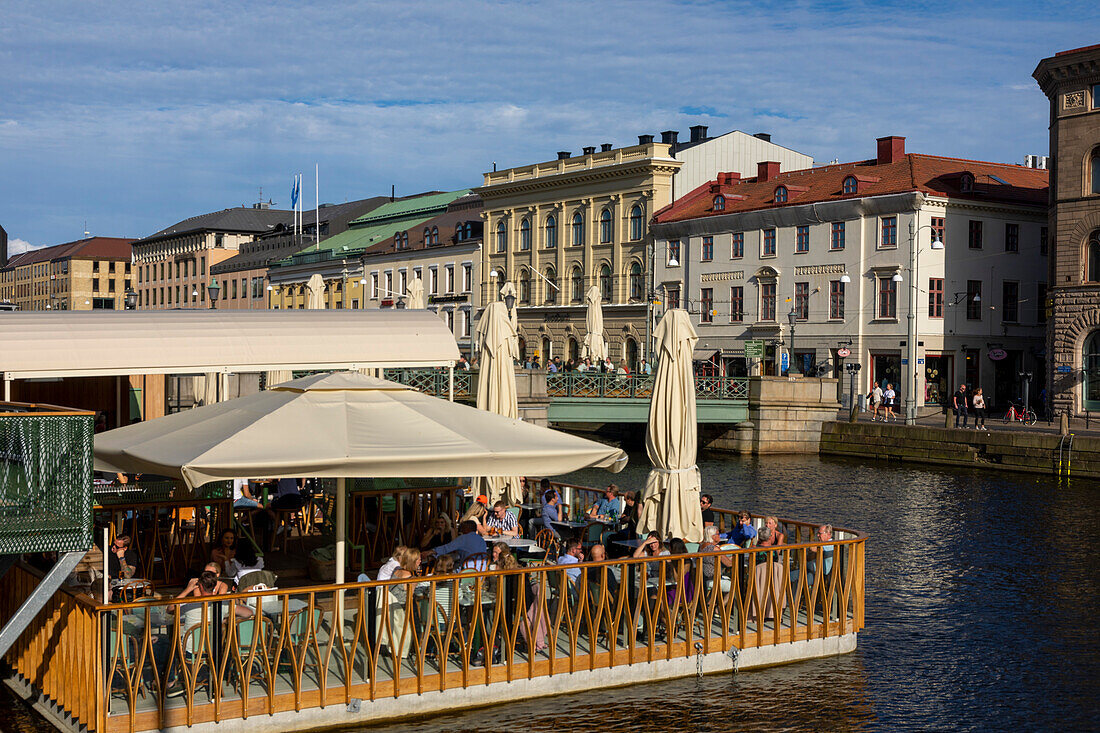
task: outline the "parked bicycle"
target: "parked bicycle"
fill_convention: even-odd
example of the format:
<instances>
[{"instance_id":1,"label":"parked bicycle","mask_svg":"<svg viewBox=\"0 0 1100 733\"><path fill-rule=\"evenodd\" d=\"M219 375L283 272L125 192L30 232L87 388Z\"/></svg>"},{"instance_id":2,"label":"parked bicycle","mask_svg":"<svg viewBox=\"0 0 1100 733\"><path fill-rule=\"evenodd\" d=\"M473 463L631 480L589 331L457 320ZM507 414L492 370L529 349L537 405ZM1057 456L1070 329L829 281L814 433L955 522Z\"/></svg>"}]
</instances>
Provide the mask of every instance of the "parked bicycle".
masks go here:
<instances>
[{"instance_id":1,"label":"parked bicycle","mask_svg":"<svg viewBox=\"0 0 1100 733\"><path fill-rule=\"evenodd\" d=\"M1004 417L1004 423L1007 424L1014 421L1019 421L1028 426L1033 426L1037 421L1037 416L1034 410L1029 407L1025 408L1022 403L1010 402L1010 406Z\"/></svg>"}]
</instances>

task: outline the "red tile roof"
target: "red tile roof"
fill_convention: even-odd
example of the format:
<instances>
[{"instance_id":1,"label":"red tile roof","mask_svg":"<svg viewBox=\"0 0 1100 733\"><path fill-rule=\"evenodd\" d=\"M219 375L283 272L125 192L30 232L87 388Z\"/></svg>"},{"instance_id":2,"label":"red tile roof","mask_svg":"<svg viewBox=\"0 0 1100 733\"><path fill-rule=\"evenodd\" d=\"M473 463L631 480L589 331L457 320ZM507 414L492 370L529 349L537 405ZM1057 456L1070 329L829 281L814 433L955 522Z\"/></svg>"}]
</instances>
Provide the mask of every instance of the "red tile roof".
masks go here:
<instances>
[{"instance_id":1,"label":"red tile roof","mask_svg":"<svg viewBox=\"0 0 1100 733\"><path fill-rule=\"evenodd\" d=\"M1048 171L1020 166L917 154L905 154L892 163L880 163L875 159L781 173L762 183L755 177L737 180L720 174L718 180L707 183L656 213L655 221L661 223L758 210L918 191L931 195L986 202L995 202L1046 207L1048 198ZM856 193L843 194L843 183L850 175L856 178L858 186ZM786 203L774 203L775 189L781 185L789 189ZM974 179L972 192L962 192L961 185L963 173L970 173ZM713 199L718 192L726 196L724 211L713 211Z\"/></svg>"},{"instance_id":2,"label":"red tile roof","mask_svg":"<svg viewBox=\"0 0 1100 733\"><path fill-rule=\"evenodd\" d=\"M1100 49L1100 44L1096 44L1088 46L1056 52L1055 56L1058 57L1085 51L1090 51L1096 49Z\"/></svg>"},{"instance_id":3,"label":"red tile roof","mask_svg":"<svg viewBox=\"0 0 1100 733\"><path fill-rule=\"evenodd\" d=\"M36 263L66 259L131 260L131 244L136 240L129 238L92 237L72 242L31 250L10 258L4 270Z\"/></svg>"}]
</instances>

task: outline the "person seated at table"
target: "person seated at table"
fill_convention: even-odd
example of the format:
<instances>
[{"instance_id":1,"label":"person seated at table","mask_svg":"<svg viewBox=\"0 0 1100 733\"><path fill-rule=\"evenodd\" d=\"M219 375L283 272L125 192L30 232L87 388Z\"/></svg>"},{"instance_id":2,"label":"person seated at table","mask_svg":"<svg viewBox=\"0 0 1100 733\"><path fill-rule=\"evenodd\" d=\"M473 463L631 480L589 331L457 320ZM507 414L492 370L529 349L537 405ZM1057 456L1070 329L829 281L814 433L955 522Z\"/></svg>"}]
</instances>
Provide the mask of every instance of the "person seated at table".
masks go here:
<instances>
[{"instance_id":1,"label":"person seated at table","mask_svg":"<svg viewBox=\"0 0 1100 733\"><path fill-rule=\"evenodd\" d=\"M558 522L563 520L563 513L559 495L552 490L548 490L543 494L542 513L539 522L540 529L547 529L551 531L558 540L562 539L553 523Z\"/></svg>"},{"instance_id":2,"label":"person seated at table","mask_svg":"<svg viewBox=\"0 0 1100 733\"><path fill-rule=\"evenodd\" d=\"M561 565L568 565L577 564L582 561L584 556L583 549L583 544L580 538L571 538L565 542L565 548L563 553L558 559L556 564ZM566 570L566 574L570 582L575 584L579 579L581 575L581 568L570 568Z\"/></svg>"},{"instance_id":3,"label":"person seated at table","mask_svg":"<svg viewBox=\"0 0 1100 733\"><path fill-rule=\"evenodd\" d=\"M452 553L456 555L457 562L464 563L467 556L487 552L487 545L485 541L478 533L478 525L472 520L466 520L459 524L459 536L452 541L427 552L428 557Z\"/></svg>"},{"instance_id":4,"label":"person seated at table","mask_svg":"<svg viewBox=\"0 0 1100 733\"><path fill-rule=\"evenodd\" d=\"M807 553L807 579L808 587L812 590L815 581L818 553L816 549L809 549ZM824 545L821 552L824 575L823 580L828 577L832 570L835 553L835 545ZM833 540L833 529L831 524L823 524L817 528L815 542L827 542Z\"/></svg>"},{"instance_id":5,"label":"person seated at table","mask_svg":"<svg viewBox=\"0 0 1100 733\"><path fill-rule=\"evenodd\" d=\"M389 634L385 634L379 621L381 644L397 654L398 659L408 656L414 634L411 628L405 628L406 606L410 584L403 583L389 586L385 589L383 608L386 608L389 618ZM398 567L393 571L391 579L398 580L414 577L419 570L421 554L418 548L405 547Z\"/></svg>"},{"instance_id":6,"label":"person seated at table","mask_svg":"<svg viewBox=\"0 0 1100 733\"><path fill-rule=\"evenodd\" d=\"M284 529L280 524L280 514L293 512L301 510L305 505L306 499L301 493L298 480L293 478L279 478L276 484L276 494L264 512L265 521L261 530L267 535L264 544L268 552L273 551L277 534Z\"/></svg>"},{"instance_id":7,"label":"person seated at table","mask_svg":"<svg viewBox=\"0 0 1100 733\"><path fill-rule=\"evenodd\" d=\"M222 570L215 562L209 562L204 566L203 571L199 577L191 578L185 587L176 597L181 598L204 595L220 595L229 593L229 586L218 578ZM202 576L209 572L213 574L216 580L215 586L210 593L205 594L199 592L199 584Z\"/></svg>"},{"instance_id":8,"label":"person seated at table","mask_svg":"<svg viewBox=\"0 0 1100 733\"><path fill-rule=\"evenodd\" d=\"M738 524L728 532L726 537L729 544L734 544L741 548L746 548L752 546L757 540L757 531L753 525L751 515L746 511L742 510L737 515Z\"/></svg>"},{"instance_id":9,"label":"person seated at table","mask_svg":"<svg viewBox=\"0 0 1100 733\"><path fill-rule=\"evenodd\" d=\"M440 512L433 520L431 526L422 539L420 545L421 550L425 550L434 549L442 545L455 539L456 534L450 518L447 514Z\"/></svg>"},{"instance_id":10,"label":"person seated at table","mask_svg":"<svg viewBox=\"0 0 1100 733\"><path fill-rule=\"evenodd\" d=\"M109 549L108 558L108 575L113 580L127 580L135 576L137 569L137 560L136 553L130 549L131 539L129 535L122 534L115 537Z\"/></svg>"},{"instance_id":11,"label":"person seated at table","mask_svg":"<svg viewBox=\"0 0 1100 733\"><path fill-rule=\"evenodd\" d=\"M497 570L507 570L514 569L519 567L519 562L511 547L501 541L493 544L493 554L490 569Z\"/></svg>"},{"instance_id":12,"label":"person seated at table","mask_svg":"<svg viewBox=\"0 0 1100 733\"><path fill-rule=\"evenodd\" d=\"M678 559L667 561L666 579L670 584L666 590L666 599L670 607L678 600L682 603L687 603L693 600L695 595L695 581L693 564L690 558L686 543L681 538L673 538L669 543L669 556L684 556L682 560Z\"/></svg>"},{"instance_id":13,"label":"person seated at table","mask_svg":"<svg viewBox=\"0 0 1100 733\"><path fill-rule=\"evenodd\" d=\"M237 540L236 533L233 529L227 528L221 532L216 544L211 551L210 561L218 564L220 573L231 575L229 562L235 557L237 550Z\"/></svg>"},{"instance_id":14,"label":"person seated at table","mask_svg":"<svg viewBox=\"0 0 1100 733\"><path fill-rule=\"evenodd\" d=\"M778 551L761 550L755 554L755 598L750 602L747 614L747 620L752 622L762 615L765 621L773 619L777 611L780 617L785 609L786 598L783 589L783 581L784 571L782 554ZM785 536L778 528L778 519L773 516L768 516L759 531L756 547L761 548L777 547L785 543ZM769 571L769 558L772 566ZM763 608L763 614L758 613Z\"/></svg>"},{"instance_id":15,"label":"person seated at table","mask_svg":"<svg viewBox=\"0 0 1100 733\"><path fill-rule=\"evenodd\" d=\"M258 509L262 507L252 492L250 482L245 479L233 479L233 508Z\"/></svg>"},{"instance_id":16,"label":"person seated at table","mask_svg":"<svg viewBox=\"0 0 1100 733\"><path fill-rule=\"evenodd\" d=\"M518 537L520 533L518 521L513 513L509 511L507 503L499 499L493 506L492 511L484 519L479 530L480 535L494 537L498 536L509 537Z\"/></svg>"},{"instance_id":17,"label":"person seated at table","mask_svg":"<svg viewBox=\"0 0 1100 733\"><path fill-rule=\"evenodd\" d=\"M619 589L619 580L618 576L619 566L613 565L607 567L606 582L607 580L607 591L613 599L617 597ZM606 548L600 544L595 544L589 550L588 562L603 562L608 560ZM597 586L601 583L603 572L601 568L591 568L588 574L588 581L590 588L594 582Z\"/></svg>"},{"instance_id":18,"label":"person seated at table","mask_svg":"<svg viewBox=\"0 0 1100 733\"><path fill-rule=\"evenodd\" d=\"M621 512L621 505L617 494L618 490L616 484L609 484L605 490L603 498L591 507L588 513L588 517L602 520L617 519Z\"/></svg>"},{"instance_id":19,"label":"person seated at table","mask_svg":"<svg viewBox=\"0 0 1100 733\"><path fill-rule=\"evenodd\" d=\"M458 521L459 526L466 521L473 521L480 527L483 519L488 512L487 508L488 500L487 496L480 494Z\"/></svg>"},{"instance_id":20,"label":"person seated at table","mask_svg":"<svg viewBox=\"0 0 1100 733\"><path fill-rule=\"evenodd\" d=\"M264 559L257 555L255 548L251 541L245 540L239 544L235 557L229 561L229 571L226 575L231 575L237 588L241 588L241 582L244 577L251 573L260 571L264 569Z\"/></svg>"},{"instance_id":21,"label":"person seated at table","mask_svg":"<svg viewBox=\"0 0 1100 733\"><path fill-rule=\"evenodd\" d=\"M560 493L557 488L552 487L550 480L547 478L540 479L540 485L539 489L541 500L543 505L547 504L546 492L550 490L557 499L559 505L564 504Z\"/></svg>"},{"instance_id":22,"label":"person seated at table","mask_svg":"<svg viewBox=\"0 0 1100 733\"><path fill-rule=\"evenodd\" d=\"M635 558L665 556L670 555L669 551L662 542L659 533L655 531L650 531L644 541L635 550L632 556ZM646 563L646 571L650 578L657 578L658 566L655 561Z\"/></svg>"},{"instance_id":23,"label":"person seated at table","mask_svg":"<svg viewBox=\"0 0 1100 733\"><path fill-rule=\"evenodd\" d=\"M402 560L408 549L405 545L398 545L391 556L379 569L376 576L376 580L380 581L389 580L392 576L395 570L402 565Z\"/></svg>"},{"instance_id":24,"label":"person seated at table","mask_svg":"<svg viewBox=\"0 0 1100 733\"><path fill-rule=\"evenodd\" d=\"M721 547L719 534L716 525L710 524L703 527L704 539L699 548L698 553L709 553L719 551ZM710 588L713 584L715 575L715 556L703 556L700 561L700 572L706 588ZM733 558L730 554L716 557L723 567L733 567ZM723 591L728 590L728 580L723 586Z\"/></svg>"},{"instance_id":25,"label":"person seated at table","mask_svg":"<svg viewBox=\"0 0 1100 733\"><path fill-rule=\"evenodd\" d=\"M712 507L713 501L713 497L709 494L702 494L700 497L700 501L703 525L706 526L715 524L715 513Z\"/></svg>"},{"instance_id":26,"label":"person seated at table","mask_svg":"<svg viewBox=\"0 0 1100 733\"><path fill-rule=\"evenodd\" d=\"M439 581L434 583L435 589L435 602L447 613L452 612L452 600L454 596L455 581ZM443 554L436 557L433 566L427 576L441 576L454 574L456 566L455 557L449 554ZM421 583L418 588L417 593L422 596L423 603L422 608L422 618L428 618L426 602L429 597L431 583ZM438 619L444 626L446 619Z\"/></svg>"}]
</instances>

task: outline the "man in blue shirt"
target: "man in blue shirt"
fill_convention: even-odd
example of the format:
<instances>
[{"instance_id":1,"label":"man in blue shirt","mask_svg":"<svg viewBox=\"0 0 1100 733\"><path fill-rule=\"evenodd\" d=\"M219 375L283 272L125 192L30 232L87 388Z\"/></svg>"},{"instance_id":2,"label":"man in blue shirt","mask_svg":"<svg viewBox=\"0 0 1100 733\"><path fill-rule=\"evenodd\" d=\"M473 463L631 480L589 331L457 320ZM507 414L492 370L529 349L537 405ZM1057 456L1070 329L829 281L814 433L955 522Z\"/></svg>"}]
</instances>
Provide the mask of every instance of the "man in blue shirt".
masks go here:
<instances>
[{"instance_id":1,"label":"man in blue shirt","mask_svg":"<svg viewBox=\"0 0 1100 733\"><path fill-rule=\"evenodd\" d=\"M557 561L557 565L570 565L579 563L583 558L583 552L581 540L574 537L567 542L565 552ZM570 568L566 570L566 574L572 583L576 583L580 577L581 573L581 568Z\"/></svg>"},{"instance_id":2,"label":"man in blue shirt","mask_svg":"<svg viewBox=\"0 0 1100 733\"><path fill-rule=\"evenodd\" d=\"M609 484L605 491L604 496L589 512L589 517L610 518L613 514L617 517L620 513L621 506L617 495L617 486L614 484Z\"/></svg>"},{"instance_id":3,"label":"man in blue shirt","mask_svg":"<svg viewBox=\"0 0 1100 733\"><path fill-rule=\"evenodd\" d=\"M476 523L471 520L466 520L459 525L460 536L452 541L429 551L428 554L443 555L452 553L456 555L456 564L460 565L471 555L488 552L485 540L478 533Z\"/></svg>"},{"instance_id":4,"label":"man in blue shirt","mask_svg":"<svg viewBox=\"0 0 1100 733\"><path fill-rule=\"evenodd\" d=\"M727 542L741 547L746 547L750 546L757 536L756 529L753 527L751 517L747 511L741 511L738 516L738 525L727 534Z\"/></svg>"}]
</instances>

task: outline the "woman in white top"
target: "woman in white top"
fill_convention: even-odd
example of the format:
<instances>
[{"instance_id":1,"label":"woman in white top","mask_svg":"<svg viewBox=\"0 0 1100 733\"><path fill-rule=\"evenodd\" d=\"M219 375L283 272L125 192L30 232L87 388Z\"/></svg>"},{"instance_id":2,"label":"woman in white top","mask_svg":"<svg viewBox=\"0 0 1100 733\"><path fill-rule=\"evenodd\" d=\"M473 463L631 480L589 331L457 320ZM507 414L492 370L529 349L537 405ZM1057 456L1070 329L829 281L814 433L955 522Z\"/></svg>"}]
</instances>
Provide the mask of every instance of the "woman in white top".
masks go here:
<instances>
[{"instance_id":1,"label":"woman in white top","mask_svg":"<svg viewBox=\"0 0 1100 733\"><path fill-rule=\"evenodd\" d=\"M239 544L235 556L227 562L227 566L234 579L235 584L240 588L242 578L250 573L263 570L264 566L263 558L257 556L254 545L246 539Z\"/></svg>"},{"instance_id":2,"label":"woman in white top","mask_svg":"<svg viewBox=\"0 0 1100 733\"><path fill-rule=\"evenodd\" d=\"M983 388L979 387L975 389L971 399L972 407L975 417L975 429L988 430L985 425L986 411L986 406L982 389Z\"/></svg>"}]
</instances>

